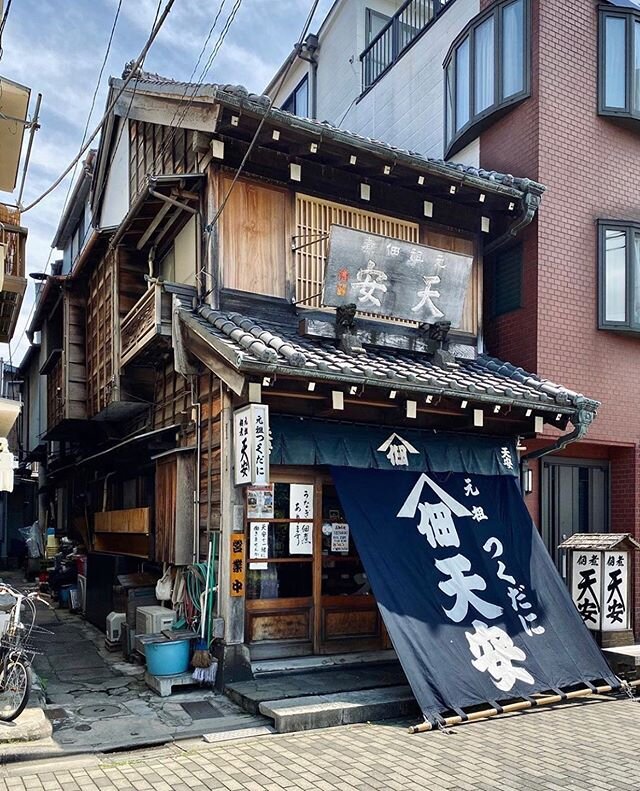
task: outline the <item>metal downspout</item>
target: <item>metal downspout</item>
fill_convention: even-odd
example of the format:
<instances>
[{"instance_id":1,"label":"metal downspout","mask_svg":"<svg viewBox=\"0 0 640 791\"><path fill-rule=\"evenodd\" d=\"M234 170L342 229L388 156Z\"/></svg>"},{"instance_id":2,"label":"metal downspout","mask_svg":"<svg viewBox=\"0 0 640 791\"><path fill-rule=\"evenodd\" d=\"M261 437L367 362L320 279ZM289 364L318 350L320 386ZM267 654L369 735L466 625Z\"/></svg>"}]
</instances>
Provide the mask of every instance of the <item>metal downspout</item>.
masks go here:
<instances>
[{"instance_id":1,"label":"metal downspout","mask_svg":"<svg viewBox=\"0 0 640 791\"><path fill-rule=\"evenodd\" d=\"M506 232L489 244L483 250L483 254L486 256L494 253L505 245L512 241L522 230L532 222L540 205L542 194L527 191L522 199L522 210L520 214L509 227Z\"/></svg>"}]
</instances>

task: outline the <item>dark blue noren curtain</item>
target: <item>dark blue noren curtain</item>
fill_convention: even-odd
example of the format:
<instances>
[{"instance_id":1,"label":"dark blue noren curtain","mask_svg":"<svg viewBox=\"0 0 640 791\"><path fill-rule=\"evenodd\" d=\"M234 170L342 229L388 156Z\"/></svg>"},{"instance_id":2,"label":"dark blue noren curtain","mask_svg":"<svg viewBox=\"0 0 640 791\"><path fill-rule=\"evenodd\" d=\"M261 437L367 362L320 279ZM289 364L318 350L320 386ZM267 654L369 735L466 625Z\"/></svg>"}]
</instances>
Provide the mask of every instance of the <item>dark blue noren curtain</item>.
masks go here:
<instances>
[{"instance_id":1,"label":"dark blue noren curtain","mask_svg":"<svg viewBox=\"0 0 640 791\"><path fill-rule=\"evenodd\" d=\"M514 477L453 473L421 473L338 467L331 469L338 493L390 637L424 715L430 719L448 710L513 698L599 679L616 687L619 683L575 609L566 586L558 574L529 515Z\"/></svg>"}]
</instances>

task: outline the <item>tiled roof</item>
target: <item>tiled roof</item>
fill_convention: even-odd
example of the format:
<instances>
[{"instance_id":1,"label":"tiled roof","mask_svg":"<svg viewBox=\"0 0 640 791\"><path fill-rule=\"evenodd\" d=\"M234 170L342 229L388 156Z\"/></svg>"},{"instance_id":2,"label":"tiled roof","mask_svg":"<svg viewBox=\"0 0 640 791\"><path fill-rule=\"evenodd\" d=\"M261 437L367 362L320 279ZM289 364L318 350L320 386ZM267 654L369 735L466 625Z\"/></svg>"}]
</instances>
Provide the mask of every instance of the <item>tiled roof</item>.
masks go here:
<instances>
[{"instance_id":1,"label":"tiled roof","mask_svg":"<svg viewBox=\"0 0 640 791\"><path fill-rule=\"evenodd\" d=\"M371 385L489 402L493 404L510 404L569 414L581 409L596 412L598 403L493 357L481 355L473 359L458 359L438 365L427 355L370 346L364 354L350 354L336 347L335 341L299 336L295 326L255 320L251 317L234 312L223 312L201 305L196 311L182 310L181 316L186 325L198 330L218 353L239 371L269 373L278 372L292 376Z\"/></svg>"},{"instance_id":2,"label":"tiled roof","mask_svg":"<svg viewBox=\"0 0 640 791\"><path fill-rule=\"evenodd\" d=\"M486 184L487 188L502 187L524 193L529 191L541 195L544 191L544 186L527 178L519 178L512 175L424 156L418 152L396 147L381 141L339 128L328 122L298 117L286 111L273 107L270 111L270 118L275 122L279 121L318 134L322 134L332 138L340 138L357 146L367 145L378 150L380 154L410 158L414 167L424 167L441 176L454 176L478 179ZM142 71L135 81L136 91L143 91L146 85L150 90L192 98L204 97L232 105L252 106L255 111L262 113L269 108L271 99L267 96L251 93L245 87L240 85L211 83L198 85L177 81L160 75ZM112 79L111 84L120 87L121 81Z\"/></svg>"},{"instance_id":3,"label":"tiled roof","mask_svg":"<svg viewBox=\"0 0 640 791\"><path fill-rule=\"evenodd\" d=\"M628 533L591 533L587 534L574 534L560 544L559 548L565 549L594 551L613 550L640 549L640 544Z\"/></svg>"}]
</instances>

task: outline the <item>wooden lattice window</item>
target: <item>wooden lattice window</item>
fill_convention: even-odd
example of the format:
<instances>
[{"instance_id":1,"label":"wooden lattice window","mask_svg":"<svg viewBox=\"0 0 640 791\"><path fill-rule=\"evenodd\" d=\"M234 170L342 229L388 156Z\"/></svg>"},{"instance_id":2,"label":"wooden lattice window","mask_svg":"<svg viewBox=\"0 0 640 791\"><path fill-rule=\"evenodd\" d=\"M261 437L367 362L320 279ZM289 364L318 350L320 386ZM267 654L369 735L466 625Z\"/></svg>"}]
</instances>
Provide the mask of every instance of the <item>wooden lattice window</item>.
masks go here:
<instances>
[{"instance_id":1,"label":"wooden lattice window","mask_svg":"<svg viewBox=\"0 0 640 791\"><path fill-rule=\"evenodd\" d=\"M468 255L474 255L474 243L468 239L441 233L435 233L416 223L395 218L315 198L301 194L296 194L296 240L298 249L295 254L295 300L303 307L317 308L321 306L321 296L328 245L328 237L331 225L335 224L412 243L418 243ZM471 280L465 303L460 331L472 334L477 334L479 306L481 302L480 277L478 262L474 261ZM416 322L394 319L394 323L417 326ZM378 321L383 320L378 316L372 316ZM372 314L362 313L366 317Z\"/></svg>"},{"instance_id":2,"label":"wooden lattice window","mask_svg":"<svg viewBox=\"0 0 640 791\"><path fill-rule=\"evenodd\" d=\"M419 243L420 229L418 224L299 194L296 197L296 224L297 246L304 245L297 250L295 264L296 290L296 302L301 302L304 307L319 307L321 303L321 296L328 244L328 239L322 239L328 235L332 224L340 225L370 233L374 233L414 243Z\"/></svg>"},{"instance_id":3,"label":"wooden lattice window","mask_svg":"<svg viewBox=\"0 0 640 791\"><path fill-rule=\"evenodd\" d=\"M114 280L116 261L116 253L112 250L101 260L89 279L89 295L87 303L87 386L88 411L91 418L107 406L111 400L114 372Z\"/></svg>"}]
</instances>

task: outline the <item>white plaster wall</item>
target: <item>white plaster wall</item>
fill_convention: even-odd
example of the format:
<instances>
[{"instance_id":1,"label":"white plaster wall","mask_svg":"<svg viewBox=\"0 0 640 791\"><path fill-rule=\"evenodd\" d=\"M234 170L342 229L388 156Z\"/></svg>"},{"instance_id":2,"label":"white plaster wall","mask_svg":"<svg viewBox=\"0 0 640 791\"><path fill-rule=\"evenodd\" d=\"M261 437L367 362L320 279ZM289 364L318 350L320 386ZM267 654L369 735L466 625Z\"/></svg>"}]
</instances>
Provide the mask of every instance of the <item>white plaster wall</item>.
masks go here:
<instances>
[{"instance_id":1,"label":"white plaster wall","mask_svg":"<svg viewBox=\"0 0 640 791\"><path fill-rule=\"evenodd\" d=\"M121 119L116 136L117 144L108 173L99 225L100 229L115 227L119 224L126 214L129 208L129 138L126 129L120 134L122 124L127 122Z\"/></svg>"},{"instance_id":2,"label":"white plaster wall","mask_svg":"<svg viewBox=\"0 0 640 791\"><path fill-rule=\"evenodd\" d=\"M444 77L443 62L451 43L469 21L479 13L479 0L456 0L453 4L413 46L394 65L350 111L343 124L348 129L403 148L417 151L426 156L441 158L444 152ZM464 161L458 154L457 160Z\"/></svg>"}]
</instances>

